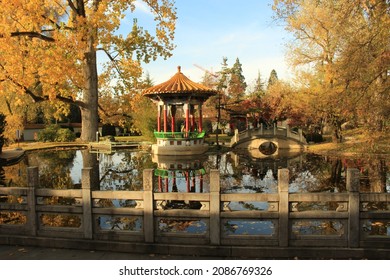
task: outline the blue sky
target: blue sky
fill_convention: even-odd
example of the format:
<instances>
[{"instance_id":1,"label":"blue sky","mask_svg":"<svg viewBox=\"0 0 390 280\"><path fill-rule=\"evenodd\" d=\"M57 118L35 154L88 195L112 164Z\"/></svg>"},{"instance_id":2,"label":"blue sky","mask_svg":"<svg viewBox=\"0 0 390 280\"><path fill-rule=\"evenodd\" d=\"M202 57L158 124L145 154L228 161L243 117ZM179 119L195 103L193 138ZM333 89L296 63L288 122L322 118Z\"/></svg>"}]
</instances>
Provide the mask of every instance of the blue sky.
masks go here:
<instances>
[{"instance_id":1,"label":"blue sky","mask_svg":"<svg viewBox=\"0 0 390 280\"><path fill-rule=\"evenodd\" d=\"M229 66L233 65L236 59L239 58L247 84L252 84L257 77L259 70L263 81L267 80L272 69L275 69L280 79L288 79L290 75L285 60L285 45L288 36L282 27L273 21L272 0L176 0L177 13L178 19L176 24L175 41L176 48L173 52L173 56L165 60L161 58L143 66L146 73L148 71L155 84L164 82L176 73L178 64L182 67L182 72L193 81L200 82L205 72L194 65L195 64L214 72L220 70L223 57L227 57ZM149 30L153 21L153 15L141 4L137 4L138 10L126 19L133 21L130 17L137 17L138 24Z\"/></svg>"}]
</instances>

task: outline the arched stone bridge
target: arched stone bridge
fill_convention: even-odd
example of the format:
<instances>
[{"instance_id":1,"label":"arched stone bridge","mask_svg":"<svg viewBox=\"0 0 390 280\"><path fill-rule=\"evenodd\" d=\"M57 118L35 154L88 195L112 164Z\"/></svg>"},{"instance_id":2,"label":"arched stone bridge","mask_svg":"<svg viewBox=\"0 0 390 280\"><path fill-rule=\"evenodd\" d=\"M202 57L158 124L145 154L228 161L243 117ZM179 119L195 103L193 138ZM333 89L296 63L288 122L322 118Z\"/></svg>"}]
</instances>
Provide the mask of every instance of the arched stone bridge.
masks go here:
<instances>
[{"instance_id":1,"label":"arched stone bridge","mask_svg":"<svg viewBox=\"0 0 390 280\"><path fill-rule=\"evenodd\" d=\"M275 126L270 128L266 128L262 125L258 128L250 129L240 132L236 131L230 142L230 146L235 149L247 149L252 153L264 156L277 155L281 150L288 151L303 151L307 143L305 138L302 134L302 130L300 128L297 132L291 130L289 126L283 127L279 127Z\"/></svg>"}]
</instances>

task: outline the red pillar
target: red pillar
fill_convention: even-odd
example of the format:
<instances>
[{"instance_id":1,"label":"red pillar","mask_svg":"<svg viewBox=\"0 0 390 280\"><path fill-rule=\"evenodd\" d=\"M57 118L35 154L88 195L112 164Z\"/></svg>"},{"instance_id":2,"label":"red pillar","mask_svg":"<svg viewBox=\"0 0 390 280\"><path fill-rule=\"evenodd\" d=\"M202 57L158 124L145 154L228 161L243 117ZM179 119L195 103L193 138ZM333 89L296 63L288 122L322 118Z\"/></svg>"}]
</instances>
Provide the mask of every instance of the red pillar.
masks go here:
<instances>
[{"instance_id":1,"label":"red pillar","mask_svg":"<svg viewBox=\"0 0 390 280\"><path fill-rule=\"evenodd\" d=\"M165 178L165 192L169 192L169 183L168 178Z\"/></svg>"},{"instance_id":2,"label":"red pillar","mask_svg":"<svg viewBox=\"0 0 390 280\"><path fill-rule=\"evenodd\" d=\"M161 130L161 105L158 104L157 117L157 131L160 132Z\"/></svg>"},{"instance_id":3,"label":"red pillar","mask_svg":"<svg viewBox=\"0 0 390 280\"><path fill-rule=\"evenodd\" d=\"M199 116L199 120L198 129L199 133L202 132L203 127L202 126L203 119L202 118L202 106L200 103L198 106Z\"/></svg>"},{"instance_id":4,"label":"red pillar","mask_svg":"<svg viewBox=\"0 0 390 280\"><path fill-rule=\"evenodd\" d=\"M185 126L185 136L188 137L189 127L189 104L185 104L185 111L186 115Z\"/></svg>"},{"instance_id":5,"label":"red pillar","mask_svg":"<svg viewBox=\"0 0 390 280\"><path fill-rule=\"evenodd\" d=\"M191 131L194 131L195 127L195 118L194 114L195 112L194 107L192 104L190 107L191 123Z\"/></svg>"},{"instance_id":6,"label":"red pillar","mask_svg":"<svg viewBox=\"0 0 390 280\"><path fill-rule=\"evenodd\" d=\"M162 177L160 176L158 176L158 188L159 192L162 192Z\"/></svg>"},{"instance_id":7,"label":"red pillar","mask_svg":"<svg viewBox=\"0 0 390 280\"><path fill-rule=\"evenodd\" d=\"M167 106L166 104L162 105L164 106L163 111L164 116L163 114L164 125L164 132L167 132Z\"/></svg>"}]
</instances>

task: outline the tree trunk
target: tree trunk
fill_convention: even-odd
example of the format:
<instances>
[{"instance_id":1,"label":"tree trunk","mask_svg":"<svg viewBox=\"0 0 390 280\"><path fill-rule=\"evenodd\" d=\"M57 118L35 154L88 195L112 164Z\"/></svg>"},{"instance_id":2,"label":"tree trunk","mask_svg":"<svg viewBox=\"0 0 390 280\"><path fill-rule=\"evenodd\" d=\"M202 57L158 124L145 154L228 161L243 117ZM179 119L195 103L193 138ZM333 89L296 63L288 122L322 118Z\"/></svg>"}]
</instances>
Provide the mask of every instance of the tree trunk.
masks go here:
<instances>
[{"instance_id":1,"label":"tree trunk","mask_svg":"<svg viewBox=\"0 0 390 280\"><path fill-rule=\"evenodd\" d=\"M83 141L94 141L96 137L96 133L98 130L98 79L97 66L96 51L94 47L94 40L93 35L90 35L88 39L88 49L85 55L84 61L83 74L85 78L85 85L83 93L83 100L84 106L81 107L81 120L82 118L81 139Z\"/></svg>"},{"instance_id":2,"label":"tree trunk","mask_svg":"<svg viewBox=\"0 0 390 280\"><path fill-rule=\"evenodd\" d=\"M89 150L83 150L81 151L83 163L83 168L92 168L91 179L91 190L100 190L100 179L99 162L96 155L89 152Z\"/></svg>"}]
</instances>

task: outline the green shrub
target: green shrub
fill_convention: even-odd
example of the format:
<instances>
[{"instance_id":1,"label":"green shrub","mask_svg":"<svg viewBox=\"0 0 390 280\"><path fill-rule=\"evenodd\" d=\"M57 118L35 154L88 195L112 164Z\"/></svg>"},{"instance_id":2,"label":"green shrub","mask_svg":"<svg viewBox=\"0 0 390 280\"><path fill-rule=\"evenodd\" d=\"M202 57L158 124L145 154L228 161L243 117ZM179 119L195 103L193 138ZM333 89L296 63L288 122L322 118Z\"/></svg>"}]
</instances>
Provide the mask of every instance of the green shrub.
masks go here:
<instances>
[{"instance_id":1,"label":"green shrub","mask_svg":"<svg viewBox=\"0 0 390 280\"><path fill-rule=\"evenodd\" d=\"M38 133L38 141L45 142L70 142L75 140L76 138L75 134L73 132L66 128L62 128L58 125L49 125Z\"/></svg>"},{"instance_id":2,"label":"green shrub","mask_svg":"<svg viewBox=\"0 0 390 280\"><path fill-rule=\"evenodd\" d=\"M60 142L71 142L75 141L76 137L76 135L70 130L66 128L60 128L57 132L57 133L55 141Z\"/></svg>"},{"instance_id":3,"label":"green shrub","mask_svg":"<svg viewBox=\"0 0 390 280\"><path fill-rule=\"evenodd\" d=\"M38 133L38 141L45 142L54 142L56 138L57 131L60 127L57 125L50 125L45 128Z\"/></svg>"}]
</instances>

